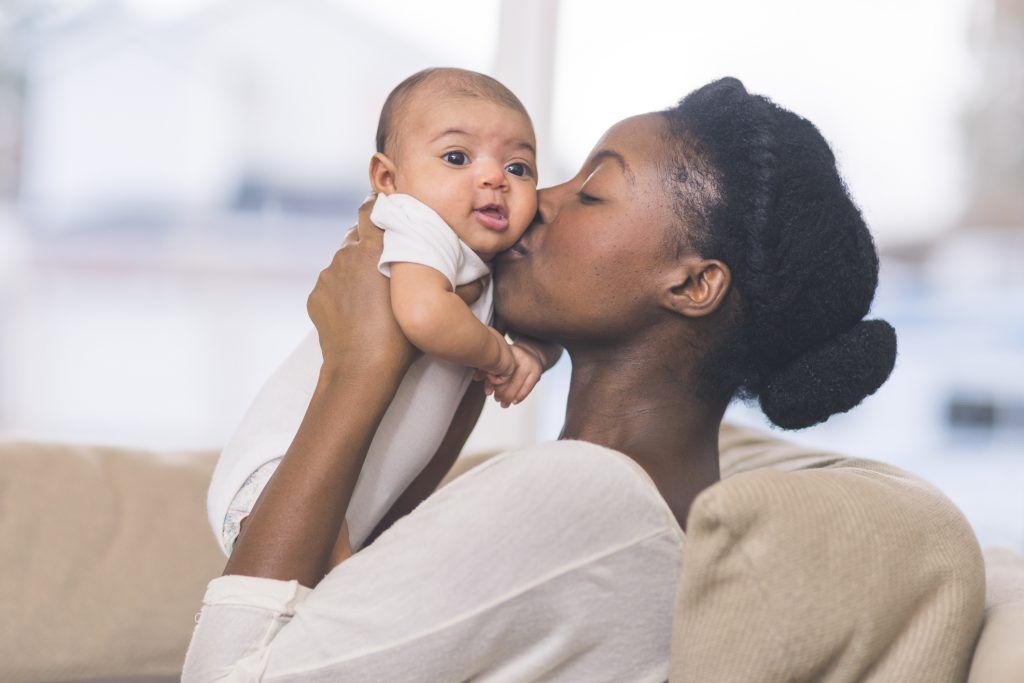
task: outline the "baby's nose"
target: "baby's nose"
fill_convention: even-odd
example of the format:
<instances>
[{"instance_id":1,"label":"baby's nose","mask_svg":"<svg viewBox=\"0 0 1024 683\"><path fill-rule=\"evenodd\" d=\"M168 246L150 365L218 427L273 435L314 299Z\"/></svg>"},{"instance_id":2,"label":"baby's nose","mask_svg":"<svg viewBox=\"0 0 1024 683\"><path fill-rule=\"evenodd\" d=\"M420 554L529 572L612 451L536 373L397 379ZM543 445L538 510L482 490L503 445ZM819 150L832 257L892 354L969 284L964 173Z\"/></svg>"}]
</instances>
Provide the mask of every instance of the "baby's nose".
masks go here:
<instances>
[{"instance_id":1,"label":"baby's nose","mask_svg":"<svg viewBox=\"0 0 1024 683\"><path fill-rule=\"evenodd\" d=\"M488 187L497 188L504 187L507 182L503 169L500 164L489 162L478 163L479 174L478 181L482 187Z\"/></svg>"}]
</instances>

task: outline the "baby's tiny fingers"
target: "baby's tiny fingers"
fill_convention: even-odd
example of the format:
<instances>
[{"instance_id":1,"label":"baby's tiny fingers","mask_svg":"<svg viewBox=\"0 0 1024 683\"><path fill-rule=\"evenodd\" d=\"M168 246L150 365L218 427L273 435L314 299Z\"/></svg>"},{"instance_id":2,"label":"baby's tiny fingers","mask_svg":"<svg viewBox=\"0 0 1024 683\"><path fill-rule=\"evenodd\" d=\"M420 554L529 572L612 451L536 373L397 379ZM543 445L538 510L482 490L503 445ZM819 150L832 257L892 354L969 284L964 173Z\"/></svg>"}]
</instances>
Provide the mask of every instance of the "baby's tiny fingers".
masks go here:
<instances>
[{"instance_id":1,"label":"baby's tiny fingers","mask_svg":"<svg viewBox=\"0 0 1024 683\"><path fill-rule=\"evenodd\" d=\"M531 393L533 389L536 385L536 382L527 382L521 389L519 394L517 396L515 402L517 404L523 401Z\"/></svg>"},{"instance_id":2,"label":"baby's tiny fingers","mask_svg":"<svg viewBox=\"0 0 1024 683\"><path fill-rule=\"evenodd\" d=\"M496 388L494 395L496 401L503 402L512 400L514 394L510 393L509 387L508 383L500 386Z\"/></svg>"},{"instance_id":3,"label":"baby's tiny fingers","mask_svg":"<svg viewBox=\"0 0 1024 683\"><path fill-rule=\"evenodd\" d=\"M527 379L527 375L525 374L519 373L510 384L507 394L508 399L514 404L517 403L523 387Z\"/></svg>"}]
</instances>

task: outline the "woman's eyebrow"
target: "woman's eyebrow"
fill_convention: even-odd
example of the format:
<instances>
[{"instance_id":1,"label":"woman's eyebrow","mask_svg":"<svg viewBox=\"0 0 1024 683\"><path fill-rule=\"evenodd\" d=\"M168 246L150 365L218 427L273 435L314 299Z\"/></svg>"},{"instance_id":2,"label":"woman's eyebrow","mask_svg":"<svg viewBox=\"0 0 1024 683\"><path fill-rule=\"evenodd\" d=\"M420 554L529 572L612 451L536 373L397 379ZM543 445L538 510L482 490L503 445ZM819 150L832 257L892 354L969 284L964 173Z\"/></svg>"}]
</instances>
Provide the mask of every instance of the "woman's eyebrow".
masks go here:
<instances>
[{"instance_id":1,"label":"woman's eyebrow","mask_svg":"<svg viewBox=\"0 0 1024 683\"><path fill-rule=\"evenodd\" d=\"M601 161L607 158L615 160L619 165L626 179L630 186L635 188L635 177L627 162L621 153L610 149L601 149L595 153L590 162L591 166L595 166Z\"/></svg>"}]
</instances>

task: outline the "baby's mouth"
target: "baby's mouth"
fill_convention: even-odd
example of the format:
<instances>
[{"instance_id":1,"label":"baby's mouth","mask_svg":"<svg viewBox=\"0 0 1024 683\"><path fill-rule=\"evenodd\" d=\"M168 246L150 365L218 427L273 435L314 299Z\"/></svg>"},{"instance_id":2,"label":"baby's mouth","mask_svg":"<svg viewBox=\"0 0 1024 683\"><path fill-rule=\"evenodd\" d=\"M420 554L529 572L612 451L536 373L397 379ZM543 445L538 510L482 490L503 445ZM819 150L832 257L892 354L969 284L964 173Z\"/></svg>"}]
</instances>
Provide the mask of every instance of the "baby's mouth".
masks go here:
<instances>
[{"instance_id":1,"label":"baby's mouth","mask_svg":"<svg viewBox=\"0 0 1024 683\"><path fill-rule=\"evenodd\" d=\"M488 204L474 209L474 214L480 224L489 229L500 232L507 230L508 226L508 219L505 208L497 204Z\"/></svg>"}]
</instances>

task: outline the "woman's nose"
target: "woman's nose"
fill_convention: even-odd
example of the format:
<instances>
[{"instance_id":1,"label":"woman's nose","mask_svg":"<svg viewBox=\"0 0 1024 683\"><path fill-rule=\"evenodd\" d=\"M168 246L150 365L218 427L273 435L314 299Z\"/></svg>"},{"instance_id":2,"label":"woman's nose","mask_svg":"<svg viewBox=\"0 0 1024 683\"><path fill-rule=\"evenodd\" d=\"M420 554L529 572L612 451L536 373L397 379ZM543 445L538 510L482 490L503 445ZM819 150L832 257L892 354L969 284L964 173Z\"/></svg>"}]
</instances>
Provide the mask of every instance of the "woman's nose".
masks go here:
<instances>
[{"instance_id":1,"label":"woman's nose","mask_svg":"<svg viewBox=\"0 0 1024 683\"><path fill-rule=\"evenodd\" d=\"M537 211L534 223L545 224L553 222L557 217L561 200L562 202L564 192L560 191L566 186L564 185L546 188L538 191L537 200Z\"/></svg>"}]
</instances>

